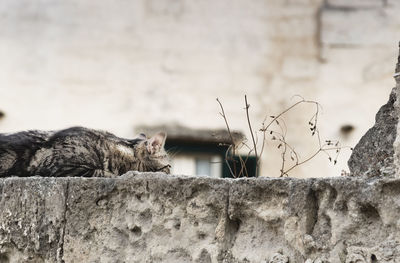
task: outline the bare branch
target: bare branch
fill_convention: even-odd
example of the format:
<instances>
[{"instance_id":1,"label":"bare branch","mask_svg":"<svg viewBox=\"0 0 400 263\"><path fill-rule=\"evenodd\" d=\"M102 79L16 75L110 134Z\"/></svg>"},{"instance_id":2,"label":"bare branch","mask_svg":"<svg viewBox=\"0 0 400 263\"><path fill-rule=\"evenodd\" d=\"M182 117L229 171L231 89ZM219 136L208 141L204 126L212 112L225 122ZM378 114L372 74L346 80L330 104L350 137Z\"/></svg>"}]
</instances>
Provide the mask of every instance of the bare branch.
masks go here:
<instances>
[{"instance_id":1,"label":"bare branch","mask_svg":"<svg viewBox=\"0 0 400 263\"><path fill-rule=\"evenodd\" d=\"M295 164L285 171L284 171L282 175L288 175L289 172L295 168L309 161L319 154L321 151L321 149L318 149L317 151L306 159L300 162Z\"/></svg>"},{"instance_id":2,"label":"bare branch","mask_svg":"<svg viewBox=\"0 0 400 263\"><path fill-rule=\"evenodd\" d=\"M248 174L246 166L247 161L251 151L250 151L246 157L246 158L244 161L243 159L239 154L238 157L240 161L241 165L241 169L239 174L239 178L241 174L244 173L245 177L248 177Z\"/></svg>"},{"instance_id":3,"label":"bare branch","mask_svg":"<svg viewBox=\"0 0 400 263\"><path fill-rule=\"evenodd\" d=\"M254 136L249 115L249 108L250 106L247 101L247 95L245 95L245 100L246 112L247 120L250 132L252 138L253 144L255 155L257 165L256 166L256 177L258 173L259 160L258 159L257 149L257 145Z\"/></svg>"},{"instance_id":4,"label":"bare branch","mask_svg":"<svg viewBox=\"0 0 400 263\"><path fill-rule=\"evenodd\" d=\"M225 113L222 103L220 102L218 98L216 98L216 99L220 106L222 113L220 113L223 118L225 122L228 133L230 137L231 143L231 147L228 147L226 154L226 158L230 150L232 151L233 161L233 167L234 173L232 170L229 164L229 162L227 158L226 159L226 163L230 171L232 176L235 178L236 168L236 164L234 158L234 157L236 154L236 147L235 142L232 135L227 119Z\"/></svg>"},{"instance_id":5,"label":"bare branch","mask_svg":"<svg viewBox=\"0 0 400 263\"><path fill-rule=\"evenodd\" d=\"M231 145L230 145L225 153L225 162L233 178L236 178L236 176L234 172L233 172L229 163L229 159L228 155L231 147L233 146Z\"/></svg>"},{"instance_id":6,"label":"bare branch","mask_svg":"<svg viewBox=\"0 0 400 263\"><path fill-rule=\"evenodd\" d=\"M248 176L248 172L246 166L249 157L254 152L256 159L256 177L258 174L261 158L267 145L268 135L272 136L271 140L278 142L277 147L280 151L282 163L281 162L280 176L288 176L289 172L311 160L321 153L326 154L329 160L335 164L342 149L351 147L342 147L339 141L334 141L330 140L322 141L318 127L318 119L321 106L318 102L310 100L306 100L299 95L300 100L296 102L275 116L265 116L261 127L258 131L254 132L251 122L249 111L250 105L247 100L247 96L245 94L245 106L247 122L251 137L252 146L248 144L248 141L243 141L236 145L234 140L221 102L217 99L221 109L220 115L223 117L230 137L231 142L225 154L225 160L231 174L235 178L237 177ZM301 161L299 153L287 142L288 127L283 116L301 104L311 104L315 105L315 111L309 120L308 123L312 135L318 143L318 148L310 155ZM237 150L246 147L249 151L245 158L239 154L235 154ZM258 132L262 132L262 143L260 152L258 147L259 139ZM239 173L236 167L237 161L241 166ZM229 162L233 163L233 171ZM267 118L271 119L267 124Z\"/></svg>"}]
</instances>

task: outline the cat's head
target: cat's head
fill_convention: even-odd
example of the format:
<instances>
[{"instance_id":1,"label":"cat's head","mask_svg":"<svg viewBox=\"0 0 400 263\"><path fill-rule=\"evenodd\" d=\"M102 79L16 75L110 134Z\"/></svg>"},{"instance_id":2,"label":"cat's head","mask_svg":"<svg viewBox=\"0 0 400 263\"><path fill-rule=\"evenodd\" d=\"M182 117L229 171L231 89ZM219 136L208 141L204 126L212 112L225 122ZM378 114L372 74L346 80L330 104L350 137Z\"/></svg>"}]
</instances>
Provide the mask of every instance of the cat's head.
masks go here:
<instances>
[{"instance_id":1,"label":"cat's head","mask_svg":"<svg viewBox=\"0 0 400 263\"><path fill-rule=\"evenodd\" d=\"M142 172L164 172L168 174L170 173L170 169L171 167L169 158L164 148L166 137L166 133L160 132L150 138L146 138L145 134L140 134L139 138L139 142L135 148L135 155L139 161L139 165L138 170Z\"/></svg>"}]
</instances>

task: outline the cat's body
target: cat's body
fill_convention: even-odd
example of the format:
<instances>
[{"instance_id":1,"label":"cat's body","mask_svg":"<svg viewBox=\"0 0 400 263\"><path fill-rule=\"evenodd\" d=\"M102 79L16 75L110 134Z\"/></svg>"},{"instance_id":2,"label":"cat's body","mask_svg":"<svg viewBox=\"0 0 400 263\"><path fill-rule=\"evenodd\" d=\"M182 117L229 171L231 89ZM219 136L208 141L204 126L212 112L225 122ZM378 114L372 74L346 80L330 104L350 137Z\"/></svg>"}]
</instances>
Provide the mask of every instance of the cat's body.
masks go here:
<instances>
[{"instance_id":1,"label":"cat's body","mask_svg":"<svg viewBox=\"0 0 400 263\"><path fill-rule=\"evenodd\" d=\"M163 148L166 136L164 133L159 133L148 140L143 134L134 139L130 140L117 137L111 133L79 127L75 127L54 132L34 131L29 131L10 134L0 134L0 177L17 176L49 176L60 177L64 176L105 177L114 177L125 173L131 170L146 172L147 171L160 171L168 173L170 167L168 157Z\"/></svg>"}]
</instances>

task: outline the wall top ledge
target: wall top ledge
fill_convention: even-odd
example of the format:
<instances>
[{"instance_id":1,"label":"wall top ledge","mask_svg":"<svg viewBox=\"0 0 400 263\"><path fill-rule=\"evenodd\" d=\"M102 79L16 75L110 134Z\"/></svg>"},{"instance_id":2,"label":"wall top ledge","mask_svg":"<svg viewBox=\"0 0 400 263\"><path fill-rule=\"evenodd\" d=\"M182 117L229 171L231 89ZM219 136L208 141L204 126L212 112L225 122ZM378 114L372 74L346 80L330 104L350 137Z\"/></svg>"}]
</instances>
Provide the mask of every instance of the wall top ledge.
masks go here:
<instances>
[{"instance_id":1,"label":"wall top ledge","mask_svg":"<svg viewBox=\"0 0 400 263\"><path fill-rule=\"evenodd\" d=\"M400 178L365 179L357 177L312 178L308 179L282 178L262 178L225 179L130 172L118 178L89 178L13 177L0 179L0 262L197 262L219 263L278 262L273 259L279 258L286 262L337 262L338 257L345 263L365 255L366 259L386 257L386 251L391 251L392 258L400 259Z\"/></svg>"},{"instance_id":2,"label":"wall top ledge","mask_svg":"<svg viewBox=\"0 0 400 263\"><path fill-rule=\"evenodd\" d=\"M125 184L131 182L138 182L143 181L164 184L174 184L186 187L189 185L206 184L226 185L228 186L233 185L237 186L244 185L248 187L265 185L266 187L271 184L278 185L287 185L292 187L298 185L321 185L325 184L332 185L346 189L355 185L364 185L368 186L388 184L399 184L399 194L400 192L400 178L386 177L353 177L349 176L335 177L307 178L277 177L239 178L235 179L229 178L216 178L201 176L173 175L167 175L163 173L154 173L150 172L144 173L132 171L118 177L113 178L95 177L86 178L86 177L26 177L14 177L0 178L0 184L11 183L42 183L45 187L48 183L53 184L58 182L63 183L70 183L77 184L81 183L87 185L100 183L105 184Z\"/></svg>"}]
</instances>

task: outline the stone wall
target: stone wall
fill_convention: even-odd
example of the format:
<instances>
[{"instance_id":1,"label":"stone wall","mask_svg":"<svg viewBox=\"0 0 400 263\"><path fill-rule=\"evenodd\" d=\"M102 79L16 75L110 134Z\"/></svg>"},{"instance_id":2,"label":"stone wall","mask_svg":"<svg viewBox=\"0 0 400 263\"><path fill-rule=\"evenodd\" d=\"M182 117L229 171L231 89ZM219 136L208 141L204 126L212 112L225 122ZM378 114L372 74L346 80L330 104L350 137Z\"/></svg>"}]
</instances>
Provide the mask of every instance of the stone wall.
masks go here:
<instances>
[{"instance_id":1,"label":"stone wall","mask_svg":"<svg viewBox=\"0 0 400 263\"><path fill-rule=\"evenodd\" d=\"M366 134L362 137L360 141L356 146L348 162L351 174L358 176L363 175L370 177L375 176L396 176L400 170L400 139L398 135L400 134L399 118L400 114L399 102L400 82L400 50L399 52L398 61L396 65L394 77L397 84L390 94L389 101L384 105L380 109L376 115L376 122L374 126L368 130Z\"/></svg>"},{"instance_id":2,"label":"stone wall","mask_svg":"<svg viewBox=\"0 0 400 263\"><path fill-rule=\"evenodd\" d=\"M243 262L397 262L400 258L400 179L387 179L370 180L348 177L317 179L269 179L265 178L232 180L195 177L169 176L162 174L144 174L130 173L118 178L14 178L0 179L0 262L180 262L223 262L228 263Z\"/></svg>"}]
</instances>

